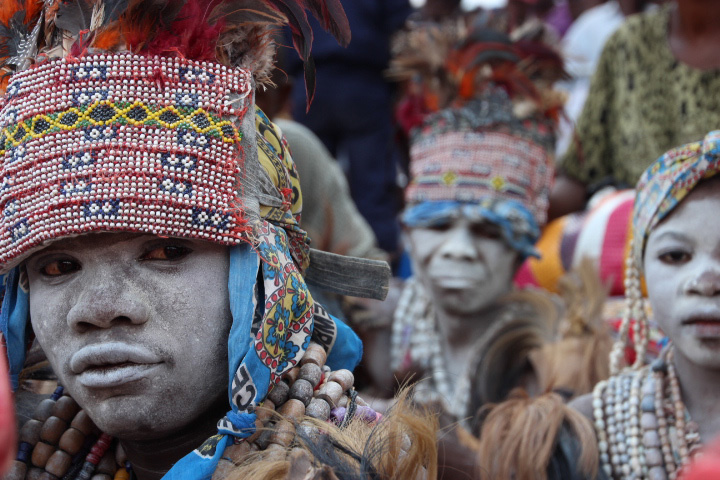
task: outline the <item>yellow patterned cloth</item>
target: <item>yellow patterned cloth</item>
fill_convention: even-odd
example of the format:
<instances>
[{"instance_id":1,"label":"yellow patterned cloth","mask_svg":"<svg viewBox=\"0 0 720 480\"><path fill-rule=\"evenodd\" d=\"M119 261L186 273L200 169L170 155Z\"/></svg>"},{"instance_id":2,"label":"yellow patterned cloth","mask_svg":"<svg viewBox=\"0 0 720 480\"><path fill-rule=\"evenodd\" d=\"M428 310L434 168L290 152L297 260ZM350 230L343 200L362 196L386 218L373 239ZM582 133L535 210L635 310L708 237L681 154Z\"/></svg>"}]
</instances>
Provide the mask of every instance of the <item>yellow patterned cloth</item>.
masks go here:
<instances>
[{"instance_id":1,"label":"yellow patterned cloth","mask_svg":"<svg viewBox=\"0 0 720 480\"><path fill-rule=\"evenodd\" d=\"M634 186L642 173L655 159L673 147L698 140L711 129L720 127L720 70L700 70L678 61L671 52L668 41L668 31L673 1L654 11L631 16L606 43L590 87L589 95L576 127L576 137L559 163L559 169L569 176L589 185L611 178L629 187Z\"/></svg>"},{"instance_id":2,"label":"yellow patterned cloth","mask_svg":"<svg viewBox=\"0 0 720 480\"><path fill-rule=\"evenodd\" d=\"M260 205L260 213L261 217L271 223L284 229L288 234L290 245L290 250L294 260L304 270L309 266L309 240L307 234L300 226L300 221L302 209L302 195L297 170L286 141L281 132L259 108L256 108L256 126L259 162L284 200L281 206Z\"/></svg>"}]
</instances>

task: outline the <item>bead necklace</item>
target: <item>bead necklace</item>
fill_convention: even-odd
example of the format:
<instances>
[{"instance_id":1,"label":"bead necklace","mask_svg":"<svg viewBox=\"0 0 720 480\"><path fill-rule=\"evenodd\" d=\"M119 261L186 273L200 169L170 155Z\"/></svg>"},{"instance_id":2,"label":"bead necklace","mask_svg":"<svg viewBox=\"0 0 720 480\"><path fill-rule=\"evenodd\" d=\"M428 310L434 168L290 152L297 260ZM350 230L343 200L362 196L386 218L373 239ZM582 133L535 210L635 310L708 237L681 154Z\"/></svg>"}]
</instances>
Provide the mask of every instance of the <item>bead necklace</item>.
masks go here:
<instances>
[{"instance_id":1,"label":"bead necklace","mask_svg":"<svg viewBox=\"0 0 720 480\"><path fill-rule=\"evenodd\" d=\"M626 480L674 480L679 477L681 471L701 446L698 425L691 421L681 397L681 392L673 361L673 351L671 346L651 366L633 370L628 370L597 385L593 393L593 408L601 465L608 477Z\"/></svg>"},{"instance_id":2,"label":"bead necklace","mask_svg":"<svg viewBox=\"0 0 720 480\"><path fill-rule=\"evenodd\" d=\"M517 313L511 306L507 306L490 327L477 340L471 347L472 355L457 372L450 368L447 361L447 347L438 329L436 313L428 295L417 278L412 278L407 281L394 315L391 359L392 370L408 370L412 366L419 367L427 372L429 378L417 383L413 391L413 397L417 402L427 404L439 401L451 415L457 418L461 425L469 428L470 407L474 378L484 357L490 346L490 342L496 339L498 333L514 320ZM453 385L451 377L456 379Z\"/></svg>"},{"instance_id":3,"label":"bead necklace","mask_svg":"<svg viewBox=\"0 0 720 480\"><path fill-rule=\"evenodd\" d=\"M358 397L354 389L354 375L348 370L331 371L325 364L327 354L321 345L311 342L298 366L289 370L270 392L267 399L257 411L256 434L227 448L213 476L215 480L222 479L253 452L264 451L280 460L285 458L291 445L296 444L296 432L311 437L320 433L318 427L306 417L332 422L342 427L346 426L352 418L358 417L370 423L376 422L382 417ZM43 400L34 411L33 418L20 429L20 442L16 458L5 480L131 480L132 469L120 444L108 435L99 431L90 418L60 385L49 399Z\"/></svg>"}]
</instances>

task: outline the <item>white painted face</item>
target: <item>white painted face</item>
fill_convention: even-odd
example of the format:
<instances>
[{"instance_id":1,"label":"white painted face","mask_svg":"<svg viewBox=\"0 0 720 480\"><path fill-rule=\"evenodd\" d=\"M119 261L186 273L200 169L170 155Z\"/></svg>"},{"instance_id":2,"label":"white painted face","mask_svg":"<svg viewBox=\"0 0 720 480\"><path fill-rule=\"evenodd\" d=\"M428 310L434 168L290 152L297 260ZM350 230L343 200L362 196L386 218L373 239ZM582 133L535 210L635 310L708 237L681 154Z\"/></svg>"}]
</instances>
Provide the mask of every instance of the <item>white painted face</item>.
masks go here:
<instances>
[{"instance_id":1,"label":"white painted face","mask_svg":"<svg viewBox=\"0 0 720 480\"><path fill-rule=\"evenodd\" d=\"M410 228L408 232L410 251L415 273L432 296L436 307L456 315L470 316L480 312L494 303L497 299L511 290L513 278L518 265L518 253L514 250L502 239L498 227L489 223L475 223L464 217L456 218L432 228Z\"/></svg>"},{"instance_id":2,"label":"white painted face","mask_svg":"<svg viewBox=\"0 0 720 480\"><path fill-rule=\"evenodd\" d=\"M160 438L176 431L196 420L221 398L227 396L227 341L231 320L228 289L229 253L227 247L201 241L163 238L150 235L109 233L82 236L57 242L34 255L26 263L30 287L30 307L32 326L61 383L104 432L124 439L139 440Z\"/></svg>"},{"instance_id":3,"label":"white painted face","mask_svg":"<svg viewBox=\"0 0 720 480\"><path fill-rule=\"evenodd\" d=\"M720 191L715 180L700 185L687 197L676 208L649 236L644 255L644 266L649 298L655 319L679 351L694 364L706 368L720 369L720 217L715 212L720 211Z\"/></svg>"}]
</instances>

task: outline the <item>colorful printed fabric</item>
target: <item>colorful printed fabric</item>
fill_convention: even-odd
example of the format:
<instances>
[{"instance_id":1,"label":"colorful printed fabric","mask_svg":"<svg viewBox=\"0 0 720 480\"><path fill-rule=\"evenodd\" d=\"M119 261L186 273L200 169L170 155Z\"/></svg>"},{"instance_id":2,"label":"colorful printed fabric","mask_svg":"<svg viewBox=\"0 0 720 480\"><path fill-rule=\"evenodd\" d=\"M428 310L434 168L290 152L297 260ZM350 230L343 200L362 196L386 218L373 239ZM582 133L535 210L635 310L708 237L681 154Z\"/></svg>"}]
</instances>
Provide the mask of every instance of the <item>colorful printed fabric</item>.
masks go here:
<instances>
[{"instance_id":1,"label":"colorful printed fabric","mask_svg":"<svg viewBox=\"0 0 720 480\"><path fill-rule=\"evenodd\" d=\"M548 198L554 172L552 167L551 150L540 138L539 132L544 132L545 136L552 138L552 131L539 122L530 122L526 125L514 117L511 110L478 100L470 103L461 108L445 110L427 118L424 126L414 132L410 152L410 183L405 193L406 202L410 205L428 201L453 201L477 203L486 198L497 198L522 203L532 214L537 225L544 225L547 217ZM525 134L520 133L524 127Z\"/></svg>"},{"instance_id":2,"label":"colorful printed fabric","mask_svg":"<svg viewBox=\"0 0 720 480\"><path fill-rule=\"evenodd\" d=\"M664 4L659 8L628 17L606 43L594 74L586 101L575 128L574 138L565 154L557 164L560 171L588 186L610 180L629 187L635 185L645 169L666 151L676 146L699 140L711 129L720 127L720 69L698 69L678 60L670 47L669 29L674 16L676 2L657 2Z\"/></svg>"},{"instance_id":3,"label":"colorful printed fabric","mask_svg":"<svg viewBox=\"0 0 720 480\"><path fill-rule=\"evenodd\" d=\"M650 233L694 188L700 181L715 176L720 170L720 131L712 131L706 135L703 141L691 143L672 149L663 155L645 171L638 182L633 221L633 229L636 240L633 246L633 253L638 265L642 265L642 257L647 239Z\"/></svg>"},{"instance_id":4,"label":"colorful printed fabric","mask_svg":"<svg viewBox=\"0 0 720 480\"><path fill-rule=\"evenodd\" d=\"M295 366L303 355L311 339L313 330L313 301L303 279L289 254L289 245L285 231L265 222L258 232L261 241L257 253L244 244L231 249L229 287L233 320L228 342L229 380L228 392L231 409L218 423L218 434L211 437L199 447L180 460L166 475L165 479L194 479L212 476L225 448L255 432L256 408L261 405L270 390L279 380L282 373ZM256 308L255 281L259 267L263 270L264 314L259 325L252 325Z\"/></svg>"},{"instance_id":5,"label":"colorful printed fabric","mask_svg":"<svg viewBox=\"0 0 720 480\"><path fill-rule=\"evenodd\" d=\"M244 175L245 159L240 145L242 136L239 126L252 102L252 77L250 71L214 64L159 57L147 57L128 54L90 55L78 60L56 59L14 75L0 104L0 211L0 264L5 273L46 241L94 231L125 231L203 239L227 245L249 241L248 214L238 193L238 179ZM168 210L173 212L173 220L168 219Z\"/></svg>"},{"instance_id":6,"label":"colorful printed fabric","mask_svg":"<svg viewBox=\"0 0 720 480\"><path fill-rule=\"evenodd\" d=\"M256 112L256 129L259 161L262 168L268 175L276 192L272 192L272 197L283 199L282 203L278 205L271 202L260 202L260 216L271 223L284 229L289 237L291 254L303 271L309 266L309 247L310 241L305 231L300 226L300 221L302 209L302 194L296 166L290 154L287 142L279 128L258 108Z\"/></svg>"},{"instance_id":7,"label":"colorful printed fabric","mask_svg":"<svg viewBox=\"0 0 720 480\"><path fill-rule=\"evenodd\" d=\"M464 217L476 223L491 222L499 227L504 240L524 257L540 257L534 246L540 235L540 229L530 211L519 201L488 197L484 197L476 203L471 203L451 201L427 201L407 208L400 217L403 224L411 228L430 228L442 225L455 218Z\"/></svg>"}]
</instances>

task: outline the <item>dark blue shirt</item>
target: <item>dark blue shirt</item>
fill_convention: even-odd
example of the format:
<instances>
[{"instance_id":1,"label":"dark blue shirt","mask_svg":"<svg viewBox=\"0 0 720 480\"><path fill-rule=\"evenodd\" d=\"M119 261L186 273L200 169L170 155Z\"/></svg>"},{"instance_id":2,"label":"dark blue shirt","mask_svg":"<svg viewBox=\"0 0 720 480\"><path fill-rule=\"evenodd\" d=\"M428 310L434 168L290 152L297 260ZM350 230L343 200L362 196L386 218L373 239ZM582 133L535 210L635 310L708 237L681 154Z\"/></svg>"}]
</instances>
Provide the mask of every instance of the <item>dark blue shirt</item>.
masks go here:
<instances>
[{"instance_id":1,"label":"dark blue shirt","mask_svg":"<svg viewBox=\"0 0 720 480\"><path fill-rule=\"evenodd\" d=\"M312 55L317 66L318 75L322 75L324 65L343 66L347 68L363 70L372 70L376 73L380 73L386 69L390 58L390 39L393 33L400 29L413 10L408 0L343 0L343 5L349 21L352 34L352 40L347 48L341 47L330 33L325 32L317 21L313 17L311 20L314 36ZM287 55L289 63L289 73L299 81L302 77L302 65L296 54ZM288 31L287 36L287 44L292 45Z\"/></svg>"}]
</instances>

